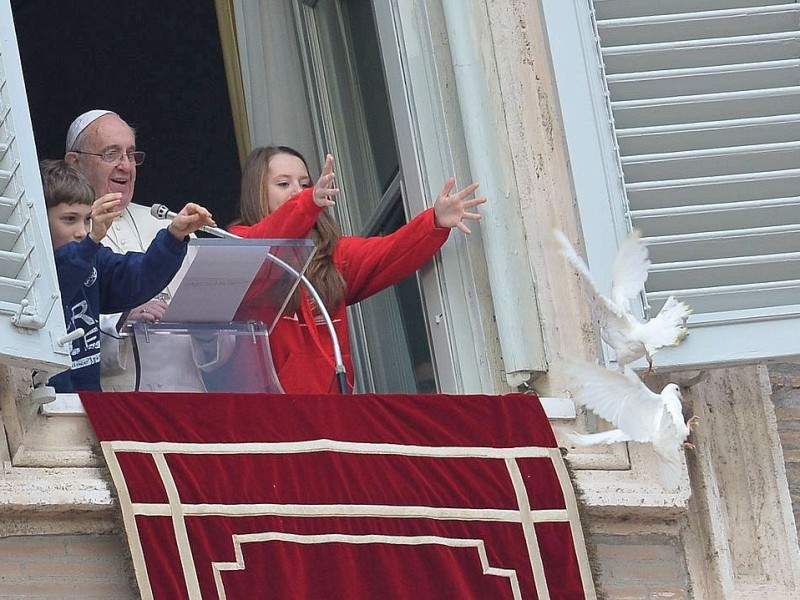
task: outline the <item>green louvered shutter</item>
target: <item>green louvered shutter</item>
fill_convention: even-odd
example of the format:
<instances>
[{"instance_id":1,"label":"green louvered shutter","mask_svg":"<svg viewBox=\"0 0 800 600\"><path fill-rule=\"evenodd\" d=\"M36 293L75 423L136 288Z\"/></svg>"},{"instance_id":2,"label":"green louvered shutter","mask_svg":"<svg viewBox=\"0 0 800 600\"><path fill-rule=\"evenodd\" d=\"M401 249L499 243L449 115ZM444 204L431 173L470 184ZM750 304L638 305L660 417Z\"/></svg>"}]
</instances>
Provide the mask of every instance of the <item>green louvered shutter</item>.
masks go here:
<instances>
[{"instance_id":1,"label":"green louvered shutter","mask_svg":"<svg viewBox=\"0 0 800 600\"><path fill-rule=\"evenodd\" d=\"M9 0L0 0L0 362L7 364L54 373L68 368L70 363L68 349L58 343L66 334L57 281L34 140Z\"/></svg>"},{"instance_id":2,"label":"green louvered shutter","mask_svg":"<svg viewBox=\"0 0 800 600\"><path fill-rule=\"evenodd\" d=\"M656 365L685 368L800 354L800 234L800 5L794 2L746 0L544 0L545 16L590 266L604 284L610 280L610 264L619 241L631 225L644 231L654 265L645 289L646 305L653 314L671 293L692 306L691 335L681 347L658 352Z\"/></svg>"}]
</instances>

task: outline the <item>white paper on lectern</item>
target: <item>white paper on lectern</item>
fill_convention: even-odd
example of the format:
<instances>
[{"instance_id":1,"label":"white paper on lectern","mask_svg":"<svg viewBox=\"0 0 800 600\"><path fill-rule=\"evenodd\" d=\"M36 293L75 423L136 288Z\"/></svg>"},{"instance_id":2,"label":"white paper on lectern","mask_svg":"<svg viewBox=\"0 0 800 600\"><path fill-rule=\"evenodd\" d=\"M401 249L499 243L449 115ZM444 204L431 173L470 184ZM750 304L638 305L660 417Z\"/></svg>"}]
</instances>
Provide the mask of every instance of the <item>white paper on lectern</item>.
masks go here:
<instances>
[{"instance_id":1,"label":"white paper on lectern","mask_svg":"<svg viewBox=\"0 0 800 600\"><path fill-rule=\"evenodd\" d=\"M186 259L190 264L162 319L166 322L208 323L232 321L246 293L264 262L270 247L263 245L201 245L195 246L190 244Z\"/></svg>"}]
</instances>

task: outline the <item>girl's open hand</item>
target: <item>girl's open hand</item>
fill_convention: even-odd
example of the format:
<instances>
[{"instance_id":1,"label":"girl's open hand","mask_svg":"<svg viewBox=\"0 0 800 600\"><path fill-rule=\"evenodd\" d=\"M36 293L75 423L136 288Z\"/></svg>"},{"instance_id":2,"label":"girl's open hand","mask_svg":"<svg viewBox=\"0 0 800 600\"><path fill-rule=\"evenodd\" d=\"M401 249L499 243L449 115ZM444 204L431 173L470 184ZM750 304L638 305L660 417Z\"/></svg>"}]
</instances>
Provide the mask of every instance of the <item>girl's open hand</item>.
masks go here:
<instances>
[{"instance_id":1,"label":"girl's open hand","mask_svg":"<svg viewBox=\"0 0 800 600\"><path fill-rule=\"evenodd\" d=\"M467 199L480 185L474 182L458 192L451 194L455 181L454 177L449 177L434 203L435 222L437 227L450 228L456 227L466 234L470 234L470 229L465 225L464 220L480 221L480 214L466 211L487 201L483 196L477 198Z\"/></svg>"},{"instance_id":2,"label":"girl's open hand","mask_svg":"<svg viewBox=\"0 0 800 600\"><path fill-rule=\"evenodd\" d=\"M318 207L325 207L334 206L335 204L331 197L339 194L340 190L334 187L335 174L333 172L333 166L334 160L331 154L327 154L321 175L314 186L314 201Z\"/></svg>"}]
</instances>

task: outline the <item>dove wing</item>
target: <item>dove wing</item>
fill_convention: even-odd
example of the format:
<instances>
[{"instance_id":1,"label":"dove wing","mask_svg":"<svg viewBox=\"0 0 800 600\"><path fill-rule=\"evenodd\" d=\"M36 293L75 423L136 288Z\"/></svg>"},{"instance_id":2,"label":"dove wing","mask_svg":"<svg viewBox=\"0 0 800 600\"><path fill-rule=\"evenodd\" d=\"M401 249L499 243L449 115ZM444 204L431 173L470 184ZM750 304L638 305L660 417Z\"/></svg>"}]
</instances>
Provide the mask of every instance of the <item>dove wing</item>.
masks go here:
<instances>
[{"instance_id":1,"label":"dove wing","mask_svg":"<svg viewBox=\"0 0 800 600\"><path fill-rule=\"evenodd\" d=\"M641 233L637 230L633 230L620 247L614 262L612 270L611 301L627 312L631 310L630 303L642 290L647 279L651 262L646 244L641 238Z\"/></svg>"},{"instance_id":2,"label":"dove wing","mask_svg":"<svg viewBox=\"0 0 800 600\"><path fill-rule=\"evenodd\" d=\"M664 407L662 398L648 389L632 371L625 375L587 362L569 361L564 368L576 391L575 400L626 433L633 441L648 442L652 440L658 417L663 413Z\"/></svg>"},{"instance_id":3,"label":"dove wing","mask_svg":"<svg viewBox=\"0 0 800 600\"><path fill-rule=\"evenodd\" d=\"M591 301L602 313L601 320L604 326L609 326L619 330L627 325L624 312L621 305L617 305L601 293L585 262L577 253L561 230L554 230L554 235L563 255L578 272L588 287Z\"/></svg>"}]
</instances>

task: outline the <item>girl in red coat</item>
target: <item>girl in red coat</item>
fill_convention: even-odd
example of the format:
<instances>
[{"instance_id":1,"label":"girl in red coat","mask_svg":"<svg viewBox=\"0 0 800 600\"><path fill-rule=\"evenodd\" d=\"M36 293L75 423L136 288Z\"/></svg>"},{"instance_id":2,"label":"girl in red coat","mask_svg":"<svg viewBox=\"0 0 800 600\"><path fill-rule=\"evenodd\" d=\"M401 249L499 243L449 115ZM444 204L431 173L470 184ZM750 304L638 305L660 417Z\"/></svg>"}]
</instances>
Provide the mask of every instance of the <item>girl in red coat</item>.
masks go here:
<instances>
[{"instance_id":1,"label":"girl in red coat","mask_svg":"<svg viewBox=\"0 0 800 600\"><path fill-rule=\"evenodd\" d=\"M335 204L333 197L340 191L334 187L333 158L328 154L320 179L313 185L305 158L294 149L282 145L256 148L248 158L243 173L240 207L241 222L231 227L230 232L245 238L297 239L307 237L315 241L317 250L305 274L318 292L333 321L341 346L348 387L352 390L354 380L345 307L362 300L396 283L413 273L433 257L446 240L451 228L457 227L468 235L470 231L463 221L480 219L480 215L466 211L486 201L484 197L467 199L479 186L474 183L453 194L454 178L448 179L432 208L426 210L393 233L382 237L341 236L337 225L324 209ZM277 375L286 393L337 393L333 348L328 329L312 299L300 285L270 336L270 346Z\"/></svg>"}]
</instances>

